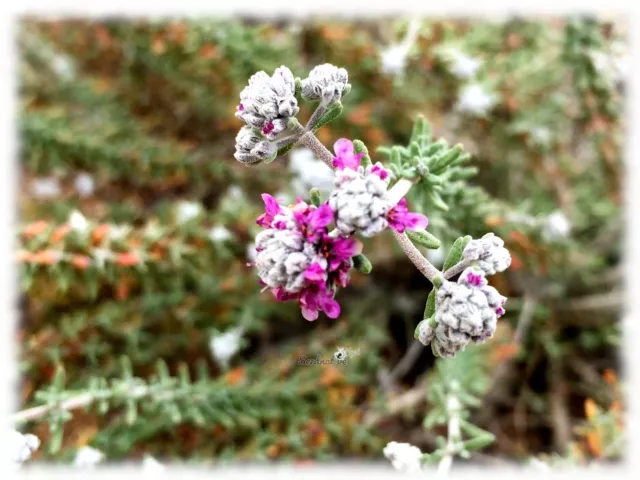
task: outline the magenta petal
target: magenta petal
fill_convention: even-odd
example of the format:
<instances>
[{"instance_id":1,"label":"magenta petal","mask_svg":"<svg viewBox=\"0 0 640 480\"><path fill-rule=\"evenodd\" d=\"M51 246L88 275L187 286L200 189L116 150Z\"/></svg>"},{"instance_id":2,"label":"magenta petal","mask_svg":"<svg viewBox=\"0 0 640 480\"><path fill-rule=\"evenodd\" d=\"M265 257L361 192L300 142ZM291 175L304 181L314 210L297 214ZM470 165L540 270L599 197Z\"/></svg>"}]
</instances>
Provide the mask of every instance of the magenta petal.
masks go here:
<instances>
[{"instance_id":1,"label":"magenta petal","mask_svg":"<svg viewBox=\"0 0 640 480\"><path fill-rule=\"evenodd\" d=\"M304 272L304 278L312 282L322 281L325 277L325 272L322 268L318 263L314 263L307 268Z\"/></svg>"},{"instance_id":2,"label":"magenta petal","mask_svg":"<svg viewBox=\"0 0 640 480\"><path fill-rule=\"evenodd\" d=\"M277 202L270 194L265 193L261 195L261 196L265 204L265 212L269 215L273 216L279 213L281 209L280 205Z\"/></svg>"},{"instance_id":3,"label":"magenta petal","mask_svg":"<svg viewBox=\"0 0 640 480\"><path fill-rule=\"evenodd\" d=\"M304 318L309 321L315 321L318 317L318 310L314 308L310 308L304 305L301 305L301 312Z\"/></svg>"},{"instance_id":4,"label":"magenta petal","mask_svg":"<svg viewBox=\"0 0 640 480\"><path fill-rule=\"evenodd\" d=\"M352 257L360 253L362 249L362 244L357 239L353 238L346 238L338 237L334 242L332 250L333 255L340 260L344 260Z\"/></svg>"},{"instance_id":5,"label":"magenta petal","mask_svg":"<svg viewBox=\"0 0 640 480\"><path fill-rule=\"evenodd\" d=\"M322 297L320 300L320 305L322 309L327 316L328 317L333 319L337 318L340 314L341 309L339 303L333 299L329 297Z\"/></svg>"},{"instance_id":6,"label":"magenta petal","mask_svg":"<svg viewBox=\"0 0 640 480\"><path fill-rule=\"evenodd\" d=\"M425 229L428 225L428 219L425 215L418 213L407 213L405 216L405 224L407 229L414 230Z\"/></svg>"},{"instance_id":7,"label":"magenta petal","mask_svg":"<svg viewBox=\"0 0 640 480\"><path fill-rule=\"evenodd\" d=\"M332 222L334 218L334 214L333 210L329 207L328 203L324 203L318 207L315 211L311 212L308 218L309 225L313 231L328 226Z\"/></svg>"},{"instance_id":8,"label":"magenta petal","mask_svg":"<svg viewBox=\"0 0 640 480\"><path fill-rule=\"evenodd\" d=\"M334 143L334 150L335 154L339 157L344 156L351 155L354 153L354 149L353 142L345 138L341 138Z\"/></svg>"}]
</instances>

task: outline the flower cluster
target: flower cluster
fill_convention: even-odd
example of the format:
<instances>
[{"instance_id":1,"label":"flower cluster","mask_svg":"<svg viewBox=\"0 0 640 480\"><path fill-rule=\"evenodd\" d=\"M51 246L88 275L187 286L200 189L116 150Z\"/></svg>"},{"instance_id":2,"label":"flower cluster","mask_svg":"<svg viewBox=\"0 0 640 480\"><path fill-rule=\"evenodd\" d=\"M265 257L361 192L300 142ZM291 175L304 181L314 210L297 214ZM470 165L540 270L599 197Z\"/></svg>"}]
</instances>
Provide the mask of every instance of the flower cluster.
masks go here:
<instances>
[{"instance_id":1,"label":"flower cluster","mask_svg":"<svg viewBox=\"0 0 640 480\"><path fill-rule=\"evenodd\" d=\"M39 438L32 434L23 434L15 430L4 431L4 444L9 452L10 459L14 466L18 466L28 460L31 456L39 447L41 442L40 442Z\"/></svg>"},{"instance_id":2,"label":"flower cluster","mask_svg":"<svg viewBox=\"0 0 640 480\"><path fill-rule=\"evenodd\" d=\"M236 137L236 151L234 156L239 162L250 165L259 163L265 160L273 158L276 153L276 147L271 143L262 139L255 134L254 130L250 127L245 126L241 129Z\"/></svg>"},{"instance_id":3,"label":"flower cluster","mask_svg":"<svg viewBox=\"0 0 640 480\"><path fill-rule=\"evenodd\" d=\"M256 236L256 252L255 265L262 283L272 290L278 301L297 300L300 304L303 316L308 320L316 320L321 310L330 318L338 318L341 306L334 299L337 289L347 285L351 268L353 264L352 257L360 253L361 244L355 239L329 233L329 226L334 220L334 213L326 202L318 207L307 204L300 199L293 205L289 207L280 206L271 195L263 194L262 197L265 202L265 213L258 218L257 223L266 229Z\"/></svg>"},{"instance_id":4,"label":"flower cluster","mask_svg":"<svg viewBox=\"0 0 640 480\"><path fill-rule=\"evenodd\" d=\"M504 306L506 299L495 288L488 285L483 269L474 265L466 269L460 276L457 282L445 281L436 292L436 299L435 326L425 319L418 327L418 340L425 345L430 344L437 355L443 357L453 357L458 352L464 349L469 342L481 343L493 336L496 328L497 319L505 313Z\"/></svg>"},{"instance_id":5,"label":"flower cluster","mask_svg":"<svg viewBox=\"0 0 640 480\"><path fill-rule=\"evenodd\" d=\"M366 167L359 165L363 154L355 154L353 143L346 139L340 139L334 144L335 157L332 163L336 169L335 188L329 199L329 205L335 214L336 226L340 233L346 236L358 233L366 237L371 237L390 226L399 232L409 229L413 230L426 228L428 222L427 218L421 214L408 212L405 198L399 200L393 198L388 189L391 172L383 167L380 162Z\"/></svg>"},{"instance_id":6,"label":"flower cluster","mask_svg":"<svg viewBox=\"0 0 640 480\"><path fill-rule=\"evenodd\" d=\"M263 71L258 72L251 77L248 86L243 89L240 95L240 103L237 108L236 117L245 122L249 127L260 130L266 138L273 139L286 129L290 118L296 115L299 109L295 95L295 80L291 71L285 65L277 68L271 77Z\"/></svg>"},{"instance_id":7,"label":"flower cluster","mask_svg":"<svg viewBox=\"0 0 640 480\"><path fill-rule=\"evenodd\" d=\"M504 246L504 241L492 233L488 233L480 239L475 239L470 241L465 248L463 252L463 258L468 261L472 261L476 265L487 275L491 275L505 270L511 265L511 257L509 251Z\"/></svg>"},{"instance_id":8,"label":"flower cluster","mask_svg":"<svg viewBox=\"0 0 640 480\"><path fill-rule=\"evenodd\" d=\"M302 80L301 85L301 91L302 97L306 100L320 100L325 103L330 103L334 101L338 101L350 91L351 86L348 82L348 72L343 68L339 68L333 65L327 63L313 68L306 79Z\"/></svg>"},{"instance_id":9,"label":"flower cluster","mask_svg":"<svg viewBox=\"0 0 640 480\"><path fill-rule=\"evenodd\" d=\"M421 471L422 452L419 448L407 443L401 443L393 441L387 444L387 446L383 449L383 453L387 459L391 461L393 467L397 470L407 473L415 473Z\"/></svg>"}]
</instances>

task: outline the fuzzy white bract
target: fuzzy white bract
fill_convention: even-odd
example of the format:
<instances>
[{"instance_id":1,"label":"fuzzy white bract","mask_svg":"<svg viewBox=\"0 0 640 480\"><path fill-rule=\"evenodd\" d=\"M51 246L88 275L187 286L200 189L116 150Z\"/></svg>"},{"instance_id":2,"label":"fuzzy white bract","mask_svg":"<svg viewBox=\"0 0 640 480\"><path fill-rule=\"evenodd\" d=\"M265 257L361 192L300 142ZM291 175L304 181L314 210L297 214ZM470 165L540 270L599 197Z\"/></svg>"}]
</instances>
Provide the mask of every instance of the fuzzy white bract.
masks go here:
<instances>
[{"instance_id":1,"label":"fuzzy white bract","mask_svg":"<svg viewBox=\"0 0 640 480\"><path fill-rule=\"evenodd\" d=\"M40 445L40 440L34 434L23 434L14 430L10 430L4 433L4 447L9 453L10 458L13 463L18 465L23 463L31 457L32 453L38 449Z\"/></svg>"},{"instance_id":2,"label":"fuzzy white bract","mask_svg":"<svg viewBox=\"0 0 640 480\"><path fill-rule=\"evenodd\" d=\"M474 261L477 266L482 269L486 275L491 275L505 270L511 265L511 257L509 251L504 246L504 241L492 233L487 233L480 239L473 239L468 243L463 252L463 257L469 261Z\"/></svg>"},{"instance_id":3,"label":"fuzzy white bract","mask_svg":"<svg viewBox=\"0 0 640 480\"><path fill-rule=\"evenodd\" d=\"M82 468L91 468L104 460L104 454L100 451L92 447L86 446L80 449L76 454L73 464L75 467Z\"/></svg>"},{"instance_id":4,"label":"fuzzy white bract","mask_svg":"<svg viewBox=\"0 0 640 480\"><path fill-rule=\"evenodd\" d=\"M482 116L487 114L495 105L497 100L494 94L488 91L483 85L474 83L464 87L460 93L458 101L456 105L456 109L461 112L476 116Z\"/></svg>"},{"instance_id":5,"label":"fuzzy white bract","mask_svg":"<svg viewBox=\"0 0 640 480\"><path fill-rule=\"evenodd\" d=\"M383 451L385 457L391 461L393 467L397 470L407 473L415 473L421 471L421 461L422 453L419 448L407 443L401 443L393 441L387 444Z\"/></svg>"},{"instance_id":6,"label":"fuzzy white bract","mask_svg":"<svg viewBox=\"0 0 640 480\"><path fill-rule=\"evenodd\" d=\"M295 177L292 184L295 195L306 198L311 188L318 188L320 192L326 195L330 194L333 188L334 178L334 173L326 164L315 157L312 151L306 148L299 148L291 151L290 156L289 168L291 172Z\"/></svg>"},{"instance_id":7,"label":"fuzzy white bract","mask_svg":"<svg viewBox=\"0 0 640 480\"><path fill-rule=\"evenodd\" d=\"M210 347L212 355L215 359L222 367L227 368L231 359L239 350L241 346L241 340L245 330L241 327L237 327L219 335L214 336L210 341Z\"/></svg>"},{"instance_id":8,"label":"fuzzy white bract","mask_svg":"<svg viewBox=\"0 0 640 480\"><path fill-rule=\"evenodd\" d=\"M40 177L33 180L31 184L31 194L36 198L43 199L52 198L60 195L60 186L58 180L54 177Z\"/></svg>"},{"instance_id":9,"label":"fuzzy white bract","mask_svg":"<svg viewBox=\"0 0 640 480\"><path fill-rule=\"evenodd\" d=\"M85 173L81 173L76 176L74 182L74 186L78 194L82 197L87 197L93 195L95 188L95 183L92 175Z\"/></svg>"}]
</instances>

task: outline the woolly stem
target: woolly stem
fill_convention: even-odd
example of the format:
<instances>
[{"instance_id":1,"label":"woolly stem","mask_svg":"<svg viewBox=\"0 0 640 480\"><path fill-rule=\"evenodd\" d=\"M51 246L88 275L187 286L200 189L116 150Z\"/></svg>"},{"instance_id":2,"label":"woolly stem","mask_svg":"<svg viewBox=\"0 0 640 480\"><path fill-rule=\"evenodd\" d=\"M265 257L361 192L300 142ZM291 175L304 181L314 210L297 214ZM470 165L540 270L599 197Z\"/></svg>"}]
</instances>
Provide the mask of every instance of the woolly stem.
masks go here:
<instances>
[{"instance_id":1,"label":"woolly stem","mask_svg":"<svg viewBox=\"0 0 640 480\"><path fill-rule=\"evenodd\" d=\"M437 478L445 478L449 471L453 462L453 457L459 452L461 436L460 419L460 402L457 396L450 392L447 397L447 413L449 417L448 422L448 437L443 456L440 460L436 474Z\"/></svg>"},{"instance_id":2,"label":"woolly stem","mask_svg":"<svg viewBox=\"0 0 640 480\"><path fill-rule=\"evenodd\" d=\"M457 275L463 271L474 262L471 260L463 260L446 271L444 273L444 278L448 280Z\"/></svg>"},{"instance_id":3,"label":"woolly stem","mask_svg":"<svg viewBox=\"0 0 640 480\"><path fill-rule=\"evenodd\" d=\"M333 170L334 169L333 162L334 155L317 139L312 131L308 131L300 138L299 143L308 148L313 152L316 157L324 162L328 166Z\"/></svg>"},{"instance_id":4,"label":"woolly stem","mask_svg":"<svg viewBox=\"0 0 640 480\"><path fill-rule=\"evenodd\" d=\"M312 115L304 128L307 131L312 131L327 110L328 104L323 98Z\"/></svg>"},{"instance_id":5,"label":"woolly stem","mask_svg":"<svg viewBox=\"0 0 640 480\"><path fill-rule=\"evenodd\" d=\"M409 259L423 275L433 283L433 279L442 273L426 259L410 240L405 233L400 233L393 229L391 230L398 244L405 254Z\"/></svg>"}]
</instances>

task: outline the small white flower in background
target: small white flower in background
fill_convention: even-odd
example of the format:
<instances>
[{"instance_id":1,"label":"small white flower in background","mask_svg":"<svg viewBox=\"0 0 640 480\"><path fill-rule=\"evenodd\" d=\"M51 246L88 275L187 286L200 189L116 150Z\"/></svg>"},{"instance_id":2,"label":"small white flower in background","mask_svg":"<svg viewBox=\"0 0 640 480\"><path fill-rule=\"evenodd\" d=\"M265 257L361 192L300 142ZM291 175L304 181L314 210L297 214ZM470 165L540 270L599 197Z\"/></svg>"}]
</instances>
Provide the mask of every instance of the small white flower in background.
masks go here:
<instances>
[{"instance_id":1,"label":"small white flower in background","mask_svg":"<svg viewBox=\"0 0 640 480\"><path fill-rule=\"evenodd\" d=\"M214 226L209 232L209 237L212 242L216 243L225 241L233 237L229 230L222 226Z\"/></svg>"},{"instance_id":2,"label":"small white flower in background","mask_svg":"<svg viewBox=\"0 0 640 480\"><path fill-rule=\"evenodd\" d=\"M94 448L87 446L80 448L76 454L73 464L75 467L82 468L90 468L101 462L104 458L104 454L100 451Z\"/></svg>"},{"instance_id":3,"label":"small white flower in background","mask_svg":"<svg viewBox=\"0 0 640 480\"><path fill-rule=\"evenodd\" d=\"M165 470L165 465L157 461L156 459L149 455L145 455L142 464L143 471L148 472L160 472Z\"/></svg>"},{"instance_id":4,"label":"small white flower in background","mask_svg":"<svg viewBox=\"0 0 640 480\"><path fill-rule=\"evenodd\" d=\"M572 227L570 221L562 211L556 211L546 217L543 229L543 235L546 239L551 240L562 239L569 236Z\"/></svg>"},{"instance_id":5,"label":"small white flower in background","mask_svg":"<svg viewBox=\"0 0 640 480\"><path fill-rule=\"evenodd\" d=\"M42 199L57 197L60 193L60 186L58 180L54 177L40 177L35 179L34 179L31 185L31 192L34 197Z\"/></svg>"},{"instance_id":6,"label":"small white flower in background","mask_svg":"<svg viewBox=\"0 0 640 480\"><path fill-rule=\"evenodd\" d=\"M542 126L538 126L530 129L529 133L533 142L538 145L543 146L547 146L551 142L552 134L549 128Z\"/></svg>"},{"instance_id":7,"label":"small white flower in background","mask_svg":"<svg viewBox=\"0 0 640 480\"><path fill-rule=\"evenodd\" d=\"M457 77L461 79L469 79L473 77L481 66L482 64L480 59L470 56L457 49L451 49L450 53L451 57L450 68L451 72Z\"/></svg>"},{"instance_id":8,"label":"small white flower in background","mask_svg":"<svg viewBox=\"0 0 640 480\"><path fill-rule=\"evenodd\" d=\"M385 457L391 461L393 467L397 470L407 473L413 473L421 471L421 461L422 453L419 448L407 443L399 443L394 441L387 444L383 451Z\"/></svg>"},{"instance_id":9,"label":"small white flower in background","mask_svg":"<svg viewBox=\"0 0 640 480\"><path fill-rule=\"evenodd\" d=\"M248 245L247 244L246 255L249 262L254 262L256 258L257 254L256 248L254 243L252 243Z\"/></svg>"},{"instance_id":10,"label":"small white flower in background","mask_svg":"<svg viewBox=\"0 0 640 480\"><path fill-rule=\"evenodd\" d=\"M69 224L73 230L80 232L84 232L88 229L89 224L86 218L81 213L77 211L73 211L69 218Z\"/></svg>"},{"instance_id":11,"label":"small white flower in background","mask_svg":"<svg viewBox=\"0 0 640 480\"><path fill-rule=\"evenodd\" d=\"M56 54L53 59L51 66L53 70L60 78L65 80L69 80L73 78L75 74L75 68L70 58L64 55Z\"/></svg>"},{"instance_id":12,"label":"small white flower in background","mask_svg":"<svg viewBox=\"0 0 640 480\"><path fill-rule=\"evenodd\" d=\"M95 183L92 175L85 173L81 173L76 176L74 183L75 188L78 193L81 197L85 197L93 195L95 188Z\"/></svg>"},{"instance_id":13,"label":"small white flower in background","mask_svg":"<svg viewBox=\"0 0 640 480\"><path fill-rule=\"evenodd\" d=\"M237 185L232 185L234 186L229 187L226 193L227 196L232 199L240 199L244 198L244 193L241 187Z\"/></svg>"},{"instance_id":14,"label":"small white flower in background","mask_svg":"<svg viewBox=\"0 0 640 480\"><path fill-rule=\"evenodd\" d=\"M210 347L212 355L221 366L226 369L228 367L230 359L238 352L241 346L240 342L244 333L244 329L241 327L237 327L226 332L215 336L210 341Z\"/></svg>"},{"instance_id":15,"label":"small white flower in background","mask_svg":"<svg viewBox=\"0 0 640 480\"><path fill-rule=\"evenodd\" d=\"M34 434L23 434L15 430L11 430L4 433L4 446L9 452L11 460L14 464L22 464L31 457L32 453L38 449L40 445L40 441Z\"/></svg>"},{"instance_id":16,"label":"small white flower in background","mask_svg":"<svg viewBox=\"0 0 640 480\"><path fill-rule=\"evenodd\" d=\"M199 215L201 211L201 207L198 203L192 202L181 202L177 209L178 221L180 223L185 223L195 218Z\"/></svg>"},{"instance_id":17,"label":"small white flower in background","mask_svg":"<svg viewBox=\"0 0 640 480\"><path fill-rule=\"evenodd\" d=\"M464 87L460 93L458 102L456 105L456 109L461 112L477 116L482 116L489 112L496 104L496 99L495 95L491 93L481 84L471 84Z\"/></svg>"},{"instance_id":18,"label":"small white flower in background","mask_svg":"<svg viewBox=\"0 0 640 480\"><path fill-rule=\"evenodd\" d=\"M334 177L333 171L323 162L315 158L315 156L312 151L306 148L299 148L294 150L290 154L290 159L289 168L292 173L296 177L292 183L293 188L296 195L306 197L310 189L314 187L319 189L321 193L328 195L333 190Z\"/></svg>"},{"instance_id":19,"label":"small white flower in background","mask_svg":"<svg viewBox=\"0 0 640 480\"><path fill-rule=\"evenodd\" d=\"M380 52L381 65L382 73L390 75L398 75L403 73L406 65L408 53L408 48L403 44L389 46L389 47Z\"/></svg>"},{"instance_id":20,"label":"small white flower in background","mask_svg":"<svg viewBox=\"0 0 640 480\"><path fill-rule=\"evenodd\" d=\"M540 472L546 472L550 471L550 469L549 465L548 465L542 461L532 456L529 460L528 465L530 468L536 470Z\"/></svg>"}]
</instances>

